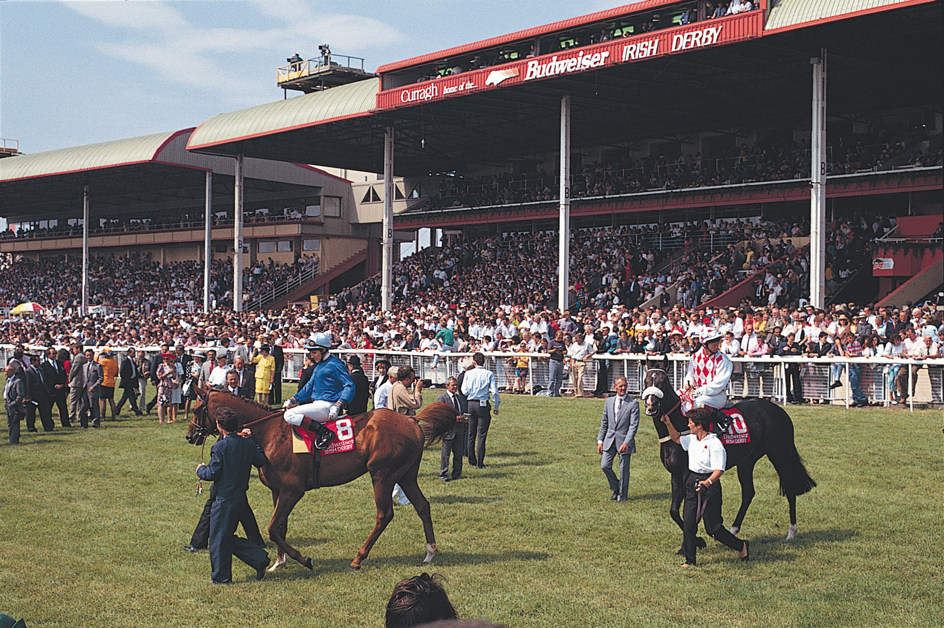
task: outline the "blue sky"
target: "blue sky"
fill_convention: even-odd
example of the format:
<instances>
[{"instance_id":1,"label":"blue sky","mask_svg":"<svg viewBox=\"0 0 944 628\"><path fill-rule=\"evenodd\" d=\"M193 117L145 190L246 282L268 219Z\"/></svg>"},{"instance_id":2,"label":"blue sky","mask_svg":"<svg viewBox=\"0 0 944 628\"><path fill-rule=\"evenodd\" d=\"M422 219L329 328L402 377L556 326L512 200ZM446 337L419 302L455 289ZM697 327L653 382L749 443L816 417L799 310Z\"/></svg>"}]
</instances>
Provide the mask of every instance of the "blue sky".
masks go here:
<instances>
[{"instance_id":1,"label":"blue sky","mask_svg":"<svg viewBox=\"0 0 944 628\"><path fill-rule=\"evenodd\" d=\"M21 152L32 153L193 127L216 114L282 99L282 91L275 86L276 68L297 51L304 59L317 57L319 44L329 42L333 52L366 58L365 68L372 71L382 64L617 6L626 2L543 0L496 1L412 0L408 2L285 0L194 0L175 2L152 0L116 0L96 2L50 2L23 0L0 0L0 137L18 140Z\"/></svg>"}]
</instances>

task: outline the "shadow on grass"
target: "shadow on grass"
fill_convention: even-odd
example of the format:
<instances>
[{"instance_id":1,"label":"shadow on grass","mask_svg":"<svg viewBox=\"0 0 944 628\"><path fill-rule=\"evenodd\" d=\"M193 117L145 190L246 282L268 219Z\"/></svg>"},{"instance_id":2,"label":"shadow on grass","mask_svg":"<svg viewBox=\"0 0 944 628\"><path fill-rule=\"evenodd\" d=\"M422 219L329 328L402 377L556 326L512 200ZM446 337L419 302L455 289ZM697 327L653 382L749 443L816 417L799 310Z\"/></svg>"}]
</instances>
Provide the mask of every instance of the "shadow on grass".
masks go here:
<instances>
[{"instance_id":1,"label":"shadow on grass","mask_svg":"<svg viewBox=\"0 0 944 628\"><path fill-rule=\"evenodd\" d=\"M428 497L429 503L444 504L484 504L502 501L500 498L491 497L471 496L446 495L440 496L432 496Z\"/></svg>"},{"instance_id":2,"label":"shadow on grass","mask_svg":"<svg viewBox=\"0 0 944 628\"><path fill-rule=\"evenodd\" d=\"M449 566L464 566L526 561L546 561L551 555L543 552L517 551L511 552L474 554L449 552L437 554L432 563L424 564L425 553L420 552L395 556L388 556L376 559L369 557L364 562L360 571L368 570L372 568L408 567L432 572L439 568ZM347 557L320 558L316 555L312 556L314 568L311 573L297 562L290 559L285 567L266 576L266 580L300 580L324 576L336 576L341 573L358 573L348 568L356 554Z\"/></svg>"},{"instance_id":3,"label":"shadow on grass","mask_svg":"<svg viewBox=\"0 0 944 628\"><path fill-rule=\"evenodd\" d=\"M671 500L671 492L664 492L660 493L652 493L636 495L630 494L630 501L639 500L660 501L664 500L668 502Z\"/></svg>"}]
</instances>

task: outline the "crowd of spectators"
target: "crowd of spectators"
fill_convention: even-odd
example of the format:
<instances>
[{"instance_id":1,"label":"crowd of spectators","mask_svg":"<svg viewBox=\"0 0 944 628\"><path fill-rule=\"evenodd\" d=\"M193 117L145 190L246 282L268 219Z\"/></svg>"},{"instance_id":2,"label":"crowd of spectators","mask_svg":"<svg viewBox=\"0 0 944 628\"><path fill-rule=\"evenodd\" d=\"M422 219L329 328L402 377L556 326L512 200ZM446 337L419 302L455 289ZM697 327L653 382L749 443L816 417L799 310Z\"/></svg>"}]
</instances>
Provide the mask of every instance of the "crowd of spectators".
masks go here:
<instances>
[{"instance_id":1,"label":"crowd of spectators","mask_svg":"<svg viewBox=\"0 0 944 628\"><path fill-rule=\"evenodd\" d=\"M810 178L809 149L795 142L792 146L769 142L759 142L751 146L745 143L722 150L710 158L705 158L700 152L680 154L677 158L659 157L626 158L605 163L588 164L572 176L571 193L574 198L597 197L639 193L656 190L671 190ZM473 177L441 176L439 195L430 199L429 208L474 207L553 201L559 197L559 177L539 169L531 173L499 173ZM827 151L827 175L839 175L893 167L906 150L922 140L921 134L896 135L886 132L838 138ZM926 167L943 165L941 149L934 152L910 151L903 166Z\"/></svg>"},{"instance_id":2,"label":"crowd of spectators","mask_svg":"<svg viewBox=\"0 0 944 628\"><path fill-rule=\"evenodd\" d=\"M89 267L89 303L148 312L173 309L192 309L196 303L202 306L204 263L195 261L160 263L151 259L150 255L132 255L124 257L91 257ZM10 259L1 265L4 279L0 284L0 305L12 306L23 301L36 301L52 311L66 313L75 310L81 303L81 259L56 256L35 261L26 258ZM318 255L301 257L292 264L277 264L269 258L268 264L260 260L243 271L244 302L265 294L284 281L318 265ZM233 259L211 261L210 296L217 308L232 307Z\"/></svg>"},{"instance_id":3,"label":"crowd of spectators","mask_svg":"<svg viewBox=\"0 0 944 628\"><path fill-rule=\"evenodd\" d=\"M203 212L186 213L140 218L102 219L91 225L90 232L98 234L187 229L202 229L205 225L205 216ZM44 226L24 224L15 232L10 225L0 233L0 239L23 239L61 237L80 237L84 234L80 218L58 220L54 225ZM280 209L244 212L244 224L274 222L307 219L296 208ZM211 213L211 226L222 226L234 224L232 216L223 216Z\"/></svg>"}]
</instances>

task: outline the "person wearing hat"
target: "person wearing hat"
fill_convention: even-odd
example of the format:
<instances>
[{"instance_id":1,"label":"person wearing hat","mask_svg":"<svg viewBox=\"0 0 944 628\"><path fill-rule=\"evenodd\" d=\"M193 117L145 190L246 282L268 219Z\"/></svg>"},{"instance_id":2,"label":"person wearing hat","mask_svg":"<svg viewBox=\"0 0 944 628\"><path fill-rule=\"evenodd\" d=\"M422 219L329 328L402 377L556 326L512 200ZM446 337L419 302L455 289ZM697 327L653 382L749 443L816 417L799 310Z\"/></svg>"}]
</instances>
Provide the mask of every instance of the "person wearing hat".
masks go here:
<instances>
[{"instance_id":1,"label":"person wearing hat","mask_svg":"<svg viewBox=\"0 0 944 628\"><path fill-rule=\"evenodd\" d=\"M176 357L174 353L166 351L160 354L161 362L155 369L155 375L157 379L157 401L159 424L176 422L177 404L173 403L173 391L179 384L180 376L176 364Z\"/></svg>"},{"instance_id":2,"label":"person wearing hat","mask_svg":"<svg viewBox=\"0 0 944 628\"><path fill-rule=\"evenodd\" d=\"M221 350L217 355L207 380L207 385L213 389L220 389L225 386L227 372L232 369L227 365L228 356L226 350Z\"/></svg>"},{"instance_id":3,"label":"person wearing hat","mask_svg":"<svg viewBox=\"0 0 944 628\"><path fill-rule=\"evenodd\" d=\"M700 336L701 347L691 356L688 371L684 380L685 385L681 396L690 398L694 408L709 407L715 410L712 420L718 432L723 433L727 428L729 418L720 411L727 400L727 391L733 368L731 360L720 351L723 335L716 329L706 328Z\"/></svg>"},{"instance_id":4,"label":"person wearing hat","mask_svg":"<svg viewBox=\"0 0 944 628\"><path fill-rule=\"evenodd\" d=\"M190 412L192 401L197 398L196 386L198 386L203 373L203 365L206 359L206 352L199 350L193 354L192 360L188 364L182 391L183 396L186 400L185 405L185 419L189 421Z\"/></svg>"},{"instance_id":5,"label":"person wearing hat","mask_svg":"<svg viewBox=\"0 0 944 628\"><path fill-rule=\"evenodd\" d=\"M314 364L311 377L306 386L283 404L286 411L283 418L287 422L305 428L316 433L315 448L325 449L335 437L335 433L321 423L336 420L342 408L354 400L355 386L347 369L340 359L330 354L331 340L327 333L319 332L306 346L309 358Z\"/></svg>"},{"instance_id":6,"label":"person wearing hat","mask_svg":"<svg viewBox=\"0 0 944 628\"><path fill-rule=\"evenodd\" d=\"M274 382L275 368L275 360L271 353L271 346L264 342L254 353L252 361L256 366L255 371L255 383L256 401L261 404L268 405L270 401L269 396Z\"/></svg>"},{"instance_id":7,"label":"person wearing hat","mask_svg":"<svg viewBox=\"0 0 944 628\"><path fill-rule=\"evenodd\" d=\"M370 384L362 368L360 357L352 354L348 357L347 364L348 371L355 386L355 391L353 399L349 404L347 410L350 415L354 416L366 413L370 394L369 390Z\"/></svg>"},{"instance_id":8,"label":"person wearing hat","mask_svg":"<svg viewBox=\"0 0 944 628\"><path fill-rule=\"evenodd\" d=\"M100 402L101 406L100 411L100 415L104 419L106 415L106 401L111 410L111 419L115 420L116 409L114 398L114 393L116 385L116 379L119 373L119 364L115 357L115 352L109 348L104 348L98 357L98 361L102 369L103 380L101 385Z\"/></svg>"}]
</instances>

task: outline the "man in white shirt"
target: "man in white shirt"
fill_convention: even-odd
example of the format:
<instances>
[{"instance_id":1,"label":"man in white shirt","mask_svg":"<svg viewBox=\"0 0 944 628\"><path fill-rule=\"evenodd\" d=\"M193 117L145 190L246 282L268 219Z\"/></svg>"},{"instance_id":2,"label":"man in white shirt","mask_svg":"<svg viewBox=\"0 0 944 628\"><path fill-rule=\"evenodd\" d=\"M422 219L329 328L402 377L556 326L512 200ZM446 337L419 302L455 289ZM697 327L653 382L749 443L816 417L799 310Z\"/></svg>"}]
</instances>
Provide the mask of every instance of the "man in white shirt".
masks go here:
<instances>
[{"instance_id":1,"label":"man in white shirt","mask_svg":"<svg viewBox=\"0 0 944 628\"><path fill-rule=\"evenodd\" d=\"M227 356L225 350L216 356L215 364L212 365L212 369L206 383L213 389L219 389L225 386L227 372L232 369L227 364Z\"/></svg>"},{"instance_id":2,"label":"man in white shirt","mask_svg":"<svg viewBox=\"0 0 944 628\"><path fill-rule=\"evenodd\" d=\"M566 360L569 365L574 391L574 396L578 398L585 396L583 379L587 360L594 352L594 346L592 337L586 339L583 333L578 332L573 336L573 341L567 348L567 356Z\"/></svg>"}]
</instances>

